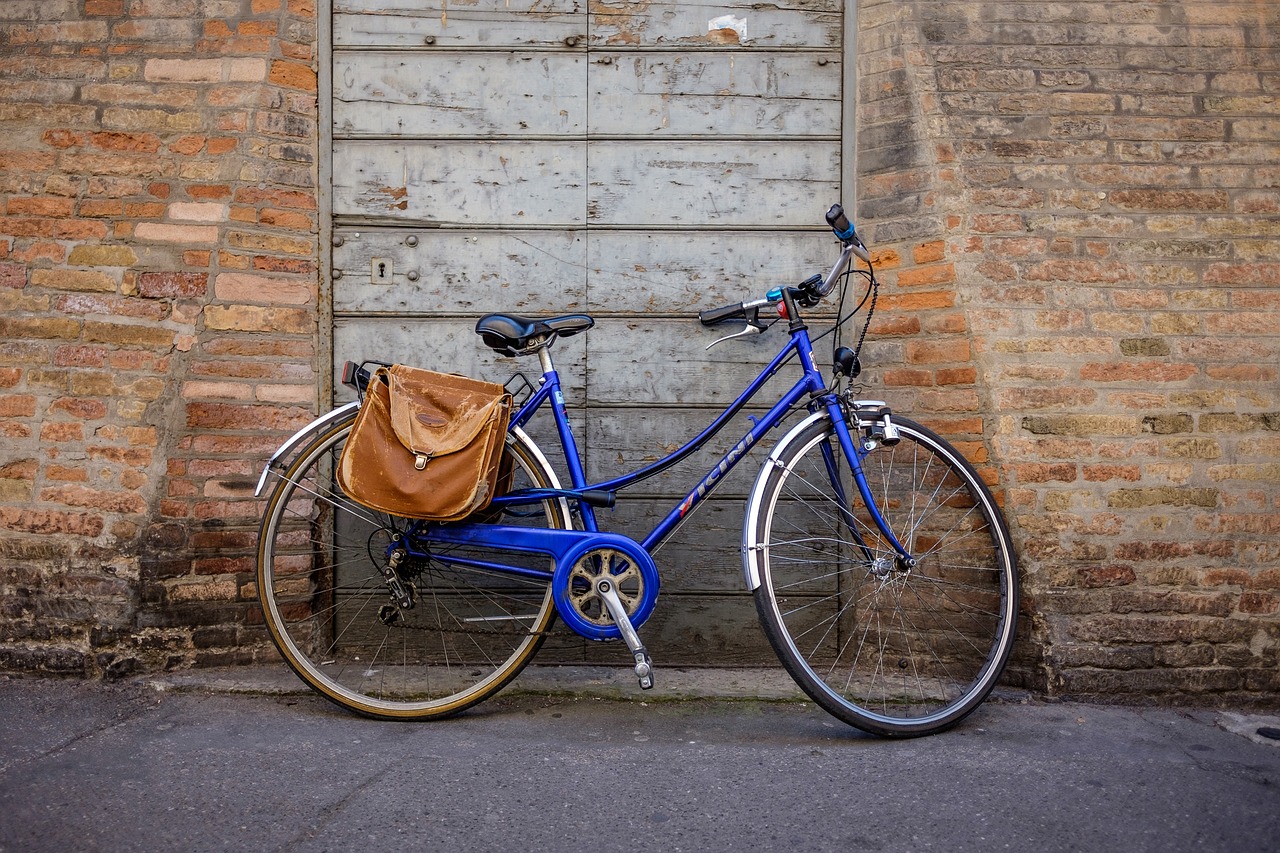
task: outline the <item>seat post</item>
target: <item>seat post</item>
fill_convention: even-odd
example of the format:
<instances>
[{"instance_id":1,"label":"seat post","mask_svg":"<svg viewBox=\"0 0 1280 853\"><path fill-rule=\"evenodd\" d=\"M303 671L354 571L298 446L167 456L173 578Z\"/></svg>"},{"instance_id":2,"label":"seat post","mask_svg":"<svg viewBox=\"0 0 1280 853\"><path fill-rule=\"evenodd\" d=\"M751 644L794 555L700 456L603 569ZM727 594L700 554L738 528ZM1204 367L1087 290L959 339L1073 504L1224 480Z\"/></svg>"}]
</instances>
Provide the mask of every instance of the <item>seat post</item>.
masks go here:
<instances>
[{"instance_id":1,"label":"seat post","mask_svg":"<svg viewBox=\"0 0 1280 853\"><path fill-rule=\"evenodd\" d=\"M544 344L537 349L543 376L553 371L554 367L550 353L550 348L549 344Z\"/></svg>"}]
</instances>

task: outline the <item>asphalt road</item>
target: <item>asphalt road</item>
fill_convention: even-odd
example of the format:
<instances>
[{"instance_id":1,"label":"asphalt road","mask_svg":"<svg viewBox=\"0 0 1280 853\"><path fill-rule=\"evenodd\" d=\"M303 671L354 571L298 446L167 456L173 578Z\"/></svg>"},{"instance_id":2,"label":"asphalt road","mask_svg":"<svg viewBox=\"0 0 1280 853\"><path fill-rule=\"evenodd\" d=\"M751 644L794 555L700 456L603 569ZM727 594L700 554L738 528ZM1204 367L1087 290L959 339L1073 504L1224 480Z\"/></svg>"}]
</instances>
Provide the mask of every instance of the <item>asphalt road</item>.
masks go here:
<instances>
[{"instance_id":1,"label":"asphalt road","mask_svg":"<svg viewBox=\"0 0 1280 853\"><path fill-rule=\"evenodd\" d=\"M989 703L953 732L922 739L892 742L858 734L806 703L793 700L659 699L532 695L501 696L451 721L388 724L354 717L312 695L233 695L0 677L0 851L411 850L504 851L991 850L1082 851L1280 851L1280 744L1252 734L1278 719L1171 709L1138 709L1029 702Z\"/></svg>"}]
</instances>

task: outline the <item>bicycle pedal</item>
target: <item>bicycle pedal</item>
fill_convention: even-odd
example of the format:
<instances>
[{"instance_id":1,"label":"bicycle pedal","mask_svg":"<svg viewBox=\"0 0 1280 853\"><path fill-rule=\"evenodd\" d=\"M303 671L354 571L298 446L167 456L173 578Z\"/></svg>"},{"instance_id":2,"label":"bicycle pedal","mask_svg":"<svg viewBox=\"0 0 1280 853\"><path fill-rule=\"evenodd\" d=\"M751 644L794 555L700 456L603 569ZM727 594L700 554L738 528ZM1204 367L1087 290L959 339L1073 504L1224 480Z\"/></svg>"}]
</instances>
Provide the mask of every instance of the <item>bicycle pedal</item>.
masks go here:
<instances>
[{"instance_id":1,"label":"bicycle pedal","mask_svg":"<svg viewBox=\"0 0 1280 853\"><path fill-rule=\"evenodd\" d=\"M641 689L648 690L654 688L654 682L652 662L647 653L641 651L635 653L635 665L634 670L639 682Z\"/></svg>"}]
</instances>

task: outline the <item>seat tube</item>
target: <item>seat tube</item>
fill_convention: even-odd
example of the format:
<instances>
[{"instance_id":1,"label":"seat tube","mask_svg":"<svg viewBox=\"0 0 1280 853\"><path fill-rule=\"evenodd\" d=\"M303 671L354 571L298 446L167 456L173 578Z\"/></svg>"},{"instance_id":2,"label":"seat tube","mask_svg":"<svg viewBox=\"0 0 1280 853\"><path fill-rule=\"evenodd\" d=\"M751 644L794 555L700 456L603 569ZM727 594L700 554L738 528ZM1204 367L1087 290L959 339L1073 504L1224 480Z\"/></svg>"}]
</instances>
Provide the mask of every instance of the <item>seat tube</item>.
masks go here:
<instances>
[{"instance_id":1,"label":"seat tube","mask_svg":"<svg viewBox=\"0 0 1280 853\"><path fill-rule=\"evenodd\" d=\"M572 431L567 411L567 406L558 375L553 363L548 347L544 346L538 350L540 365L543 371L543 382L550 384L550 394L553 416L561 443L571 483L574 488L581 489L587 486L585 472L576 440ZM593 508L579 500L579 510L585 529L593 532L598 530Z\"/></svg>"}]
</instances>

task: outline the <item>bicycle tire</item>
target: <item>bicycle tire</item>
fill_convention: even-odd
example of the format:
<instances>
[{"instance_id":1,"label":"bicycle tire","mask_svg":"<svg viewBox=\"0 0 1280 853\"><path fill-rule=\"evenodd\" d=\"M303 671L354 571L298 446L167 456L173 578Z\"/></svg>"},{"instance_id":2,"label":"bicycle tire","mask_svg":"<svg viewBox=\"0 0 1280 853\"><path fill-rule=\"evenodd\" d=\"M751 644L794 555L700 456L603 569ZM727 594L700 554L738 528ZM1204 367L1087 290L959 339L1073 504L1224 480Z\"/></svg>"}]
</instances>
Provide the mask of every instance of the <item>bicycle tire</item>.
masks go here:
<instances>
[{"instance_id":1,"label":"bicycle tire","mask_svg":"<svg viewBox=\"0 0 1280 853\"><path fill-rule=\"evenodd\" d=\"M318 433L282 472L265 506L258 553L258 591L265 623L272 640L291 669L320 695L360 715L383 719L423 719L453 715L494 694L514 678L538 650L555 617L548 557L528 557L549 570L545 581L446 565L435 559L407 560L397 571L413 592L414 606L406 611L395 606L377 561L385 562L387 537L404 531L411 522L363 507L343 494L333 475L355 412ZM515 460L515 487L559 488L554 474L531 440L518 428L507 435L505 452ZM531 518L502 521L569 528L573 522L563 500L548 500L535 507Z\"/></svg>"},{"instance_id":2,"label":"bicycle tire","mask_svg":"<svg viewBox=\"0 0 1280 853\"><path fill-rule=\"evenodd\" d=\"M897 566L894 553L862 504L828 418L816 418L797 428L775 450L758 478L744 536L749 566L753 555L760 582L754 597L762 625L781 662L809 697L832 715L862 730L882 736L905 737L932 734L952 727L977 708L994 688L1010 652L1016 629L1018 593L1016 561L1007 528L993 497L970 464L946 441L914 421L894 416L901 441L871 450L861 464L889 529L919 562L909 569ZM839 507L830 470L838 471L846 505Z\"/></svg>"}]
</instances>

